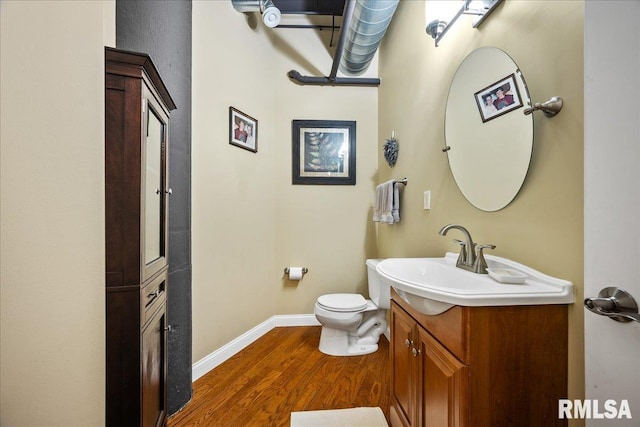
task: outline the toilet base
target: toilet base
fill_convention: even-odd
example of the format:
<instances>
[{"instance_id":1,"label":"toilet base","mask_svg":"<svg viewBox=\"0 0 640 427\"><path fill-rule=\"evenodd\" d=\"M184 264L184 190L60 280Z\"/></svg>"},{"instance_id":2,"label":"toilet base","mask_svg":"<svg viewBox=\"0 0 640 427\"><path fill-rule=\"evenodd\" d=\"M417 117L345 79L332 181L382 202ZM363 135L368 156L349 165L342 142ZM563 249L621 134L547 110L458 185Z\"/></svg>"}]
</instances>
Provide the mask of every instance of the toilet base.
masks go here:
<instances>
[{"instance_id":1,"label":"toilet base","mask_svg":"<svg viewBox=\"0 0 640 427\"><path fill-rule=\"evenodd\" d=\"M352 356L363 355L373 353L378 350L378 344L366 343L368 344L357 343L359 338L355 336L351 336L347 331L335 329L323 326L321 332L319 347L319 349L322 353L333 356Z\"/></svg>"}]
</instances>

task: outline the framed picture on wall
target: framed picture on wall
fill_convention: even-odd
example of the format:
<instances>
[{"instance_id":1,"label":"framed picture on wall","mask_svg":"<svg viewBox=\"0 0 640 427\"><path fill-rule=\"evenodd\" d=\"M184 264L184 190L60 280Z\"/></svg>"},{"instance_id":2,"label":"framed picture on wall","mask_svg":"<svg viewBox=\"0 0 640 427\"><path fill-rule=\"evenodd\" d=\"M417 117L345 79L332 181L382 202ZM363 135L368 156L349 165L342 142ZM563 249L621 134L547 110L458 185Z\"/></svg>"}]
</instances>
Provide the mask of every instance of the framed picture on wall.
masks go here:
<instances>
[{"instance_id":1,"label":"framed picture on wall","mask_svg":"<svg viewBox=\"0 0 640 427\"><path fill-rule=\"evenodd\" d=\"M229 118L230 122L229 127L229 143L239 147L256 153L258 145L258 120L238 110L233 107L229 107Z\"/></svg>"},{"instance_id":2,"label":"framed picture on wall","mask_svg":"<svg viewBox=\"0 0 640 427\"><path fill-rule=\"evenodd\" d=\"M512 74L488 86L474 94L483 123L510 112L523 106L523 105L515 78L515 74Z\"/></svg>"},{"instance_id":3,"label":"framed picture on wall","mask_svg":"<svg viewBox=\"0 0 640 427\"><path fill-rule=\"evenodd\" d=\"M356 185L356 121L320 120L292 120L292 184L315 185Z\"/></svg>"}]
</instances>

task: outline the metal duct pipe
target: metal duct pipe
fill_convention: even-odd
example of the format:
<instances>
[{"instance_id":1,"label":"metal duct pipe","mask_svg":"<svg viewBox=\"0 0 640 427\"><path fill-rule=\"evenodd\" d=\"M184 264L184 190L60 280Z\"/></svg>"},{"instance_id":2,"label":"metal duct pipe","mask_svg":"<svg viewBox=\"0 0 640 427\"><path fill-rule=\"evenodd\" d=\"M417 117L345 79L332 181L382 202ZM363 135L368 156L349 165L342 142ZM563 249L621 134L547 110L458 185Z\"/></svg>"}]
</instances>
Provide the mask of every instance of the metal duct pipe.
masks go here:
<instances>
[{"instance_id":1,"label":"metal duct pipe","mask_svg":"<svg viewBox=\"0 0 640 427\"><path fill-rule=\"evenodd\" d=\"M305 76L301 75L298 71L292 70L287 73L289 78L300 84L305 85L330 86L380 86L380 79L376 78L353 78L337 77L333 78L327 77Z\"/></svg>"},{"instance_id":2,"label":"metal duct pipe","mask_svg":"<svg viewBox=\"0 0 640 427\"><path fill-rule=\"evenodd\" d=\"M348 75L360 75L366 71L390 23L398 4L399 0L355 0L356 4L353 12L353 16L346 28L347 32L339 67L341 72Z\"/></svg>"},{"instance_id":3,"label":"metal duct pipe","mask_svg":"<svg viewBox=\"0 0 640 427\"><path fill-rule=\"evenodd\" d=\"M338 69L345 74L360 75L366 71L375 53L397 7L399 0L346 0L341 31L330 75L326 77L303 76L298 71L292 70L288 72L288 77L295 82L304 85L361 86L380 86L380 78L349 78L337 77Z\"/></svg>"},{"instance_id":4,"label":"metal duct pipe","mask_svg":"<svg viewBox=\"0 0 640 427\"><path fill-rule=\"evenodd\" d=\"M231 0L235 10L242 13L259 12L262 14L262 18L265 25L271 28L276 27L280 22L281 16L281 12L274 4L272 0Z\"/></svg>"}]
</instances>

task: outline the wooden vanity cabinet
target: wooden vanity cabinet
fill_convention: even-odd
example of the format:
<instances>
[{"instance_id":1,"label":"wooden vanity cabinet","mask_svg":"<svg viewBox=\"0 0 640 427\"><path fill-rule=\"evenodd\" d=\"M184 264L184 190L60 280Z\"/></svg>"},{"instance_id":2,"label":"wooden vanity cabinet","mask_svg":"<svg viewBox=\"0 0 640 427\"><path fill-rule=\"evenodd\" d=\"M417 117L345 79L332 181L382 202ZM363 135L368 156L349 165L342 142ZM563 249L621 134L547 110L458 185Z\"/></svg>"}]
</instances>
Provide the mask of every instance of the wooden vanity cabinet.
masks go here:
<instances>
[{"instance_id":1,"label":"wooden vanity cabinet","mask_svg":"<svg viewBox=\"0 0 640 427\"><path fill-rule=\"evenodd\" d=\"M176 107L148 55L109 48L105 48L105 221L106 245L106 426L160 427L166 425L167 347L168 326L166 312L168 284L168 207L170 191L168 184L168 142L169 112Z\"/></svg>"},{"instance_id":2,"label":"wooden vanity cabinet","mask_svg":"<svg viewBox=\"0 0 640 427\"><path fill-rule=\"evenodd\" d=\"M456 306L439 315L429 316L417 312L396 293L392 290L391 323L391 394L390 419L392 427L502 427L566 426L566 420L558 420L558 399L567 398L567 305L553 305L492 307L466 307Z\"/></svg>"},{"instance_id":3,"label":"wooden vanity cabinet","mask_svg":"<svg viewBox=\"0 0 640 427\"><path fill-rule=\"evenodd\" d=\"M468 367L461 362L436 340L406 312L393 303L391 314L392 350L391 348L392 370L391 393L392 391L391 418L392 426L467 426L464 420L467 410Z\"/></svg>"}]
</instances>

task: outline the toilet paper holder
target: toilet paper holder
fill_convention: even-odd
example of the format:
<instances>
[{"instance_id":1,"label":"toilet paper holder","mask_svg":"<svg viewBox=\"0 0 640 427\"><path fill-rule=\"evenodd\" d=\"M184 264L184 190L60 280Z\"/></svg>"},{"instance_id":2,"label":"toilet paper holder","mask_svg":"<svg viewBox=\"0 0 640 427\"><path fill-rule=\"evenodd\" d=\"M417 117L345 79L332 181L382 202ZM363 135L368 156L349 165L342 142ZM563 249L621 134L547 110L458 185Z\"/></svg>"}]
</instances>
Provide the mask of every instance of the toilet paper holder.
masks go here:
<instances>
[{"instance_id":1,"label":"toilet paper holder","mask_svg":"<svg viewBox=\"0 0 640 427\"><path fill-rule=\"evenodd\" d=\"M287 275L288 275L290 271L289 267L286 267L284 270L284 274ZM307 273L308 272L308 268L304 267L302 269L302 273L303 275Z\"/></svg>"}]
</instances>

